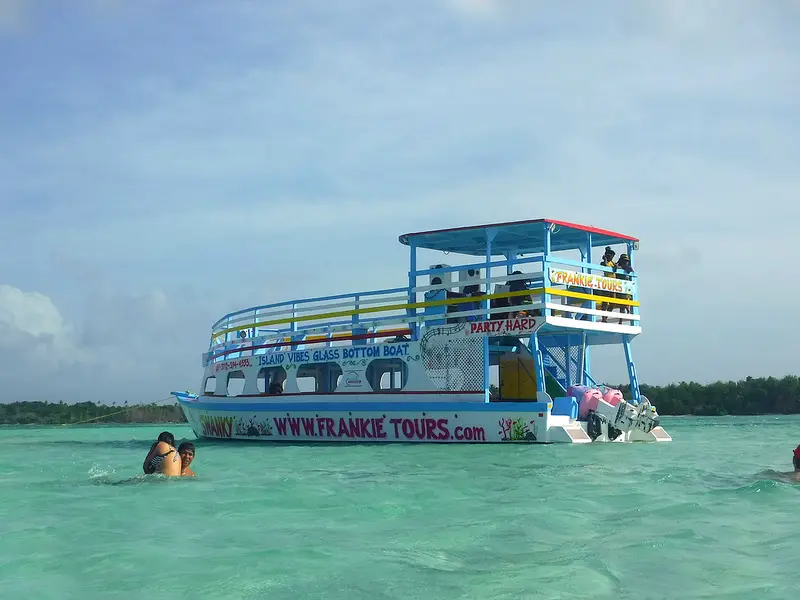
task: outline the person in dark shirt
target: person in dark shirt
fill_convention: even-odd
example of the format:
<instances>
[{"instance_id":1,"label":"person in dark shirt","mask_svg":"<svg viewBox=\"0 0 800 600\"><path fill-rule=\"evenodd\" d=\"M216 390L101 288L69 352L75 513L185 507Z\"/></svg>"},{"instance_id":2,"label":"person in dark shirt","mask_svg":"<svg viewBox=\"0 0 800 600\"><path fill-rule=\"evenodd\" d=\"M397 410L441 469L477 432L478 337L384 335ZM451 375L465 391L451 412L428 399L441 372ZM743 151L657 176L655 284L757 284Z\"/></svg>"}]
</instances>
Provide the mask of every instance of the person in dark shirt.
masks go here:
<instances>
[{"instance_id":1,"label":"person in dark shirt","mask_svg":"<svg viewBox=\"0 0 800 600\"><path fill-rule=\"evenodd\" d=\"M633 271L629 258L627 254L621 254L615 268L615 277L618 279L630 281L632 279L630 275ZM631 305L619 304L618 306L621 313L630 314L631 312ZM627 300L632 300L632 294L617 293L616 298ZM619 319L619 323L623 324L623 319Z\"/></svg>"},{"instance_id":2,"label":"person in dark shirt","mask_svg":"<svg viewBox=\"0 0 800 600\"><path fill-rule=\"evenodd\" d=\"M607 246L601 260L600 265L609 268L616 269L616 265L614 261L615 252L611 248ZM598 310L613 312L614 305L607 301L602 301L598 303ZM594 295L605 297L613 297L614 293L602 290L595 290ZM609 273L604 271L602 274L603 277L612 278L616 277L614 273ZM603 323L607 322L607 316L603 316L601 320Z\"/></svg>"},{"instance_id":3,"label":"person in dark shirt","mask_svg":"<svg viewBox=\"0 0 800 600\"><path fill-rule=\"evenodd\" d=\"M515 279L507 281L507 284L510 292L521 292L529 289L530 283L530 279ZM511 306L520 306L524 304L532 304L532 297L529 295L520 294L509 298L509 302ZM530 312L531 316L541 316L541 309L537 309ZM508 314L510 318L519 316L520 312L513 312ZM522 275L522 271L515 271L510 275Z\"/></svg>"}]
</instances>

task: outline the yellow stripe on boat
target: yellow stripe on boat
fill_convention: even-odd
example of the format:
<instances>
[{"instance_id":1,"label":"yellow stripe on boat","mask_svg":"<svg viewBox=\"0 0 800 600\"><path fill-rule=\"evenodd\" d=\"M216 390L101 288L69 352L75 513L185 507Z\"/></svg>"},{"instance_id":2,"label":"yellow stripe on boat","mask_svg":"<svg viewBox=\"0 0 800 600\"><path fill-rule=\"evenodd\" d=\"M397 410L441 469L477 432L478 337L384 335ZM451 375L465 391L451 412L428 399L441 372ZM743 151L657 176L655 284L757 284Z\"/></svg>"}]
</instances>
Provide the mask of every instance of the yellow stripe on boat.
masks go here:
<instances>
[{"instance_id":1,"label":"yellow stripe on boat","mask_svg":"<svg viewBox=\"0 0 800 600\"><path fill-rule=\"evenodd\" d=\"M547 293L553 295L569 297L580 299L591 300L599 302L606 302L610 304L618 304L638 307L641 304L637 301L629 300L608 296L602 296L551 288L545 288Z\"/></svg>"}]
</instances>

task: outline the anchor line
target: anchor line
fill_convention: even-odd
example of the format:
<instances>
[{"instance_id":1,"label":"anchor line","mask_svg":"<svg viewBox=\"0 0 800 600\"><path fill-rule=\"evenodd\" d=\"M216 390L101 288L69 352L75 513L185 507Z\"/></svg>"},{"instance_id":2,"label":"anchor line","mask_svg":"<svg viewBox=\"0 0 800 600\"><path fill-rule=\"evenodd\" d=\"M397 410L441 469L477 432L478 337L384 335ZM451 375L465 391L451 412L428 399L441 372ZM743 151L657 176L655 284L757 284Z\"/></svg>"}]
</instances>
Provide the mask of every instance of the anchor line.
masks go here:
<instances>
[{"instance_id":1,"label":"anchor line","mask_svg":"<svg viewBox=\"0 0 800 600\"><path fill-rule=\"evenodd\" d=\"M141 407L141 405L132 405L121 410L108 413L99 416L84 420L70 423L62 423L61 426L64 427L83 424L124 413ZM153 404L158 405L174 397L171 395L152 403Z\"/></svg>"}]
</instances>

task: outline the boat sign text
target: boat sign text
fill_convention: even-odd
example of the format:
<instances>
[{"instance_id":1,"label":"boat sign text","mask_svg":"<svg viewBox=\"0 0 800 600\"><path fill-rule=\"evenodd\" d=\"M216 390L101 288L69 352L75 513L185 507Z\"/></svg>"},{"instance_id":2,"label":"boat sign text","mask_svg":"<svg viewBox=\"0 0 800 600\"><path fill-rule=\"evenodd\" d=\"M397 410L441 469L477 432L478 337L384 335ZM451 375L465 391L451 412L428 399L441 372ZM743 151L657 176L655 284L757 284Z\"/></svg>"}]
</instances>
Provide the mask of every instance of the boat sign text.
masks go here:
<instances>
[{"instance_id":1,"label":"boat sign text","mask_svg":"<svg viewBox=\"0 0 800 600\"><path fill-rule=\"evenodd\" d=\"M518 336L531 334L539 329L544 323L544 318L519 317L521 318L482 321L478 321L469 323L465 331L466 335L511 335Z\"/></svg>"}]
</instances>

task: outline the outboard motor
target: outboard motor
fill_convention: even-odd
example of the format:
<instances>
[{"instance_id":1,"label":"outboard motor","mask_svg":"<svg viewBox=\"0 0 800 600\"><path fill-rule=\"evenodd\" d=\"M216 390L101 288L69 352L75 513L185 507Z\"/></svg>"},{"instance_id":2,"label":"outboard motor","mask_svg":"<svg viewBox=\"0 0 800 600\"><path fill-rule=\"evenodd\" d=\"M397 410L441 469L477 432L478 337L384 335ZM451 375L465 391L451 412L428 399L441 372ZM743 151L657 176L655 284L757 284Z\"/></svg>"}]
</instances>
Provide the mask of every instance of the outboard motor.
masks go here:
<instances>
[{"instance_id":1,"label":"outboard motor","mask_svg":"<svg viewBox=\"0 0 800 600\"><path fill-rule=\"evenodd\" d=\"M615 406L601 400L589 415L587 426L587 432L594 441L599 434L593 435L599 428L596 422L598 420L607 425L609 439L616 439L622 432L626 433L632 430L638 430L646 434L659 425L660 419L655 408L645 399L637 407L623 399Z\"/></svg>"}]
</instances>

